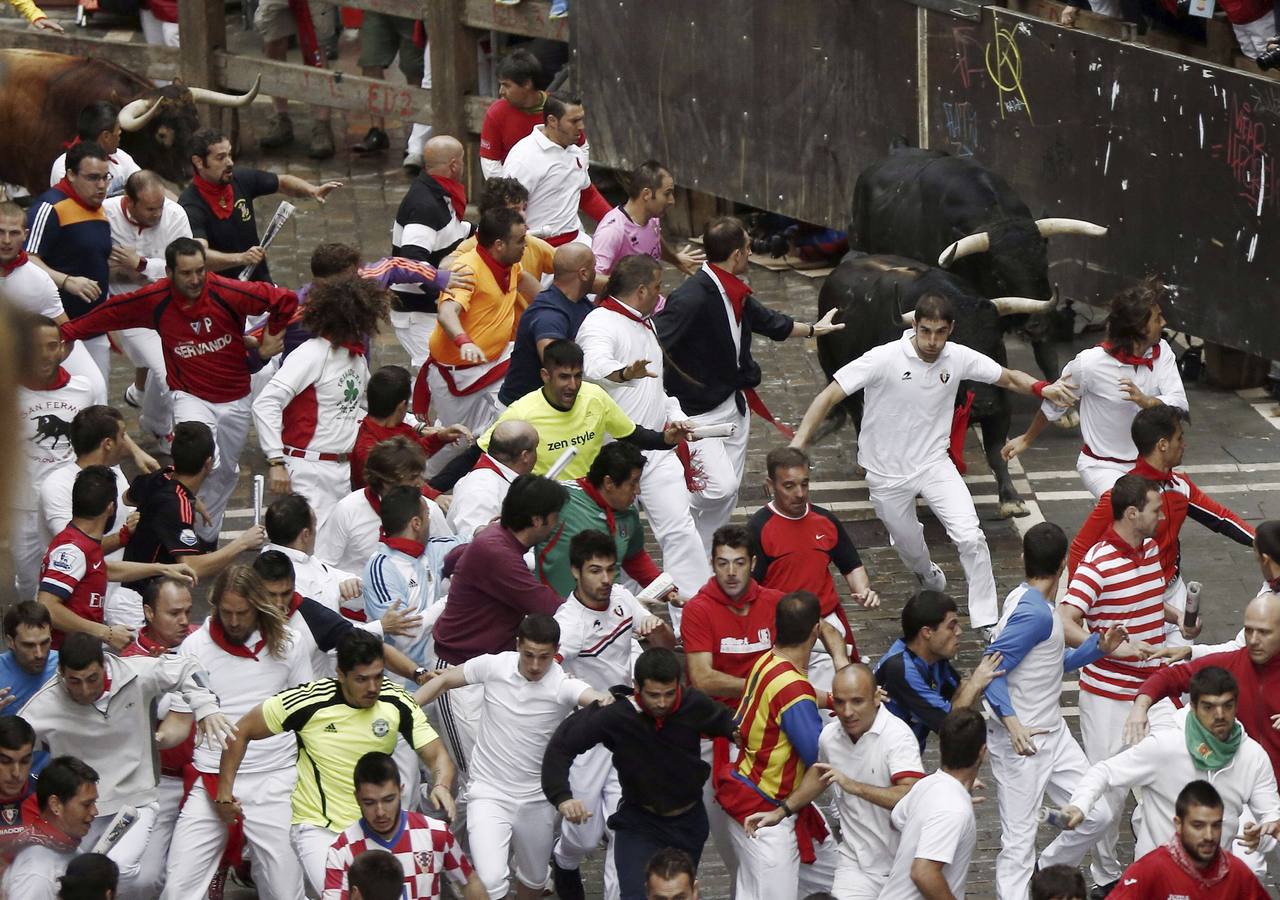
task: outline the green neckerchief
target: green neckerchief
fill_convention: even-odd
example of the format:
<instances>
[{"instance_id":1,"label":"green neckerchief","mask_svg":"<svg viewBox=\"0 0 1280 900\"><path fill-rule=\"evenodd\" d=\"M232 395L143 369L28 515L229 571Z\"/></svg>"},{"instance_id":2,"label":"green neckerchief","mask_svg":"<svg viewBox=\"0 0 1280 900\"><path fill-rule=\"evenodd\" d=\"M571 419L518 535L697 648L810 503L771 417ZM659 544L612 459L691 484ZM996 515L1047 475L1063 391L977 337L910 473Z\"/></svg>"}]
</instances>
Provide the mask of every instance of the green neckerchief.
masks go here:
<instances>
[{"instance_id":1,"label":"green neckerchief","mask_svg":"<svg viewBox=\"0 0 1280 900\"><path fill-rule=\"evenodd\" d=\"M1192 710L1187 710L1185 736L1187 749L1197 768L1209 771L1217 771L1230 762L1241 745L1244 735L1242 725L1237 721L1234 725L1230 737L1224 741L1219 739L1209 730L1203 726Z\"/></svg>"}]
</instances>

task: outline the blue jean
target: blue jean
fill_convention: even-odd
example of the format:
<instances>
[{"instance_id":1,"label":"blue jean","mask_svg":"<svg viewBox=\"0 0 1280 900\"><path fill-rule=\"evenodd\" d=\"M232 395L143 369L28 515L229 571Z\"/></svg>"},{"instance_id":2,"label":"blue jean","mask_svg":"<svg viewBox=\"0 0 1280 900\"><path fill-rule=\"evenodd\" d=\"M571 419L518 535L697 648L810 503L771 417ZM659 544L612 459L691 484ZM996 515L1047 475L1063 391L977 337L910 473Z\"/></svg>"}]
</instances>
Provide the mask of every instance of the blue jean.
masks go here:
<instances>
[{"instance_id":1,"label":"blue jean","mask_svg":"<svg viewBox=\"0 0 1280 900\"><path fill-rule=\"evenodd\" d=\"M669 847L683 850L691 856L696 868L709 833L709 826L705 808L700 801L683 814L672 816L656 815L624 799L616 813L609 819L608 824L614 831L613 849L620 891L621 900L645 900L645 870L652 857L661 850Z\"/></svg>"}]
</instances>

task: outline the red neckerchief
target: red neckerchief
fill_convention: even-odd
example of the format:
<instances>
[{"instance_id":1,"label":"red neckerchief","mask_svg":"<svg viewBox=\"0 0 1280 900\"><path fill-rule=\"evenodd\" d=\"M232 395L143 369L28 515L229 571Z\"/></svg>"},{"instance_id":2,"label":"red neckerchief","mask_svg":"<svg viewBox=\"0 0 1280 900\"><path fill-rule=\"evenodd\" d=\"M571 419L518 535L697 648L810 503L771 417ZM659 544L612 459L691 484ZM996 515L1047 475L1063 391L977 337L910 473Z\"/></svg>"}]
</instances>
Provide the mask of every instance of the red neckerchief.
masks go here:
<instances>
[{"instance_id":1,"label":"red neckerchief","mask_svg":"<svg viewBox=\"0 0 1280 900\"><path fill-rule=\"evenodd\" d=\"M1172 481L1174 477L1174 470L1161 470L1154 467L1143 458L1140 457L1129 474L1138 475L1148 480L1158 483L1166 483Z\"/></svg>"},{"instance_id":2,"label":"red neckerchief","mask_svg":"<svg viewBox=\"0 0 1280 900\"><path fill-rule=\"evenodd\" d=\"M260 638L256 645L251 649L245 644L235 644L228 639L216 614L210 617L210 632L211 638L216 645L229 654L238 657L258 660L258 655L265 646L265 640Z\"/></svg>"},{"instance_id":3,"label":"red neckerchief","mask_svg":"<svg viewBox=\"0 0 1280 900\"><path fill-rule=\"evenodd\" d=\"M682 702L682 690L678 682L673 704L666 714L661 717L648 708L638 688L633 695L637 706L639 710L653 719L655 724L655 730L661 731L666 720L678 711Z\"/></svg>"},{"instance_id":4,"label":"red neckerchief","mask_svg":"<svg viewBox=\"0 0 1280 900\"><path fill-rule=\"evenodd\" d=\"M224 185L211 183L198 174L193 177L192 183L201 197L217 219L224 220L230 217L234 207L234 192L231 182Z\"/></svg>"},{"instance_id":5,"label":"red neckerchief","mask_svg":"<svg viewBox=\"0 0 1280 900\"><path fill-rule=\"evenodd\" d=\"M373 493L371 489L367 487L364 490L365 498L374 512L380 516L381 503L379 497Z\"/></svg>"},{"instance_id":6,"label":"red neckerchief","mask_svg":"<svg viewBox=\"0 0 1280 900\"><path fill-rule=\"evenodd\" d=\"M70 373L64 368L60 366L54 380L50 385L34 387L24 384L27 389L37 391L51 391L59 389L66 386L70 380Z\"/></svg>"},{"instance_id":7,"label":"red neckerchief","mask_svg":"<svg viewBox=\"0 0 1280 900\"><path fill-rule=\"evenodd\" d=\"M103 690L98 699L100 699L110 693L111 687L111 680L108 668L105 664L103 667Z\"/></svg>"},{"instance_id":8,"label":"red neckerchief","mask_svg":"<svg viewBox=\"0 0 1280 900\"><path fill-rule=\"evenodd\" d=\"M292 595L289 602L289 606L286 614L291 617L300 607L304 598L296 590Z\"/></svg>"},{"instance_id":9,"label":"red neckerchief","mask_svg":"<svg viewBox=\"0 0 1280 900\"><path fill-rule=\"evenodd\" d=\"M511 266L504 266L497 261L486 248L477 245L476 251L494 276L500 289L505 292L509 289L511 276Z\"/></svg>"},{"instance_id":10,"label":"red neckerchief","mask_svg":"<svg viewBox=\"0 0 1280 900\"><path fill-rule=\"evenodd\" d=\"M68 178L64 175L63 179L53 187L63 193L83 208L90 211L97 211L102 205L93 206L89 205L78 193L72 185Z\"/></svg>"},{"instance_id":11,"label":"red neckerchief","mask_svg":"<svg viewBox=\"0 0 1280 900\"><path fill-rule=\"evenodd\" d=\"M615 312L630 320L640 324L651 332L655 331L653 323L649 317L642 316L613 297L609 296L599 302L598 307Z\"/></svg>"},{"instance_id":12,"label":"red neckerchief","mask_svg":"<svg viewBox=\"0 0 1280 900\"><path fill-rule=\"evenodd\" d=\"M1110 342L1104 342L1100 346L1110 355L1123 364L1137 367L1144 366L1149 369L1153 369L1154 363L1160 356L1160 346L1158 342L1151 348L1149 356L1137 356L1130 351L1124 349Z\"/></svg>"},{"instance_id":13,"label":"red neckerchief","mask_svg":"<svg viewBox=\"0 0 1280 900\"><path fill-rule=\"evenodd\" d=\"M1206 868L1201 868L1190 858L1177 834L1164 846L1173 861L1179 868L1201 887L1208 888L1225 880L1230 871L1230 859L1228 854L1219 849L1211 863Z\"/></svg>"},{"instance_id":14,"label":"red neckerchief","mask_svg":"<svg viewBox=\"0 0 1280 900\"><path fill-rule=\"evenodd\" d=\"M1114 525L1110 525L1100 539L1109 543L1119 552L1132 561L1136 562L1140 561L1143 555L1143 547L1145 540L1136 548L1131 545L1115 531Z\"/></svg>"},{"instance_id":15,"label":"red neckerchief","mask_svg":"<svg viewBox=\"0 0 1280 900\"><path fill-rule=\"evenodd\" d=\"M13 273L13 271L28 262L28 255L25 249L21 249L15 259L7 263L0 263L0 275L7 277Z\"/></svg>"},{"instance_id":16,"label":"red neckerchief","mask_svg":"<svg viewBox=\"0 0 1280 900\"><path fill-rule=\"evenodd\" d=\"M719 281L733 309L736 322L740 323L742 319L742 312L746 297L752 293L751 287L737 277L716 265L707 263L709 267Z\"/></svg>"},{"instance_id":17,"label":"red neckerchief","mask_svg":"<svg viewBox=\"0 0 1280 900\"><path fill-rule=\"evenodd\" d=\"M472 469L472 471L481 470L490 470L495 472L506 481L510 483L511 479L502 470L497 462L487 453L483 453Z\"/></svg>"},{"instance_id":18,"label":"red neckerchief","mask_svg":"<svg viewBox=\"0 0 1280 900\"><path fill-rule=\"evenodd\" d=\"M139 223L133 218L130 215L129 199L127 195L123 195L121 203L121 209L126 221L137 227L140 236L146 230L146 226Z\"/></svg>"},{"instance_id":19,"label":"red neckerchief","mask_svg":"<svg viewBox=\"0 0 1280 900\"><path fill-rule=\"evenodd\" d=\"M615 512L595 486L593 486L586 476L576 479L576 483L590 499L594 501L604 512L610 535L616 532Z\"/></svg>"},{"instance_id":20,"label":"red neckerchief","mask_svg":"<svg viewBox=\"0 0 1280 900\"><path fill-rule=\"evenodd\" d=\"M79 839L71 837L50 822L42 815L37 817L29 824L24 826L21 832L14 836L6 848L6 853L16 853L20 849L32 846L41 846L64 852L70 852L76 850L80 843Z\"/></svg>"},{"instance_id":21,"label":"red neckerchief","mask_svg":"<svg viewBox=\"0 0 1280 900\"><path fill-rule=\"evenodd\" d=\"M63 143L64 150L68 150L81 142L81 138L77 136L71 141ZM117 163L117 157L113 154L108 154L107 158L110 163Z\"/></svg>"},{"instance_id":22,"label":"red neckerchief","mask_svg":"<svg viewBox=\"0 0 1280 900\"><path fill-rule=\"evenodd\" d=\"M169 652L174 649L163 644L151 637L149 633L149 629L144 627L138 634L135 642L148 656L157 657Z\"/></svg>"},{"instance_id":23,"label":"red neckerchief","mask_svg":"<svg viewBox=\"0 0 1280 900\"><path fill-rule=\"evenodd\" d=\"M352 356L364 356L366 352L366 345L361 341L349 341L338 344L337 346L348 351Z\"/></svg>"},{"instance_id":24,"label":"red neckerchief","mask_svg":"<svg viewBox=\"0 0 1280 900\"><path fill-rule=\"evenodd\" d=\"M1266 580L1269 589L1274 593L1280 593L1280 576L1279 578Z\"/></svg>"},{"instance_id":25,"label":"red neckerchief","mask_svg":"<svg viewBox=\"0 0 1280 900\"><path fill-rule=\"evenodd\" d=\"M747 608L758 598L760 586L754 579L750 580L747 588L741 596L736 599L729 598L723 591L713 576L697 593L704 594L717 603L735 610L741 610Z\"/></svg>"},{"instance_id":26,"label":"red neckerchief","mask_svg":"<svg viewBox=\"0 0 1280 900\"><path fill-rule=\"evenodd\" d=\"M466 190L464 185L458 181L450 178L432 175L433 180L443 188L450 200L456 218L461 221L465 215L466 203Z\"/></svg>"},{"instance_id":27,"label":"red neckerchief","mask_svg":"<svg viewBox=\"0 0 1280 900\"><path fill-rule=\"evenodd\" d=\"M383 537L382 542L388 547L416 558L420 558L425 551L425 544L407 538L391 537Z\"/></svg>"}]
</instances>

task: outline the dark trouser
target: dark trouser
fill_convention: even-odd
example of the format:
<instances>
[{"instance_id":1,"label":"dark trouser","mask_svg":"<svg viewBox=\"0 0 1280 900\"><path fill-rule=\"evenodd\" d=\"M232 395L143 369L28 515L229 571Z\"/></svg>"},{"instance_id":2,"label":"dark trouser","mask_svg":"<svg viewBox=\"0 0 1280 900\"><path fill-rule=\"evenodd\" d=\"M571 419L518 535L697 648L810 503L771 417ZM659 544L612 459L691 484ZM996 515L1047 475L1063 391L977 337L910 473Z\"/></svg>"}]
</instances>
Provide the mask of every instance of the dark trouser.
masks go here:
<instances>
[{"instance_id":1,"label":"dark trouser","mask_svg":"<svg viewBox=\"0 0 1280 900\"><path fill-rule=\"evenodd\" d=\"M696 803L686 812L672 816L657 815L624 800L617 811L607 822L614 831L613 847L621 900L645 900L645 870L651 858L659 851L669 847L683 850L691 856L696 868L709 833L709 826L705 808L701 802Z\"/></svg>"}]
</instances>

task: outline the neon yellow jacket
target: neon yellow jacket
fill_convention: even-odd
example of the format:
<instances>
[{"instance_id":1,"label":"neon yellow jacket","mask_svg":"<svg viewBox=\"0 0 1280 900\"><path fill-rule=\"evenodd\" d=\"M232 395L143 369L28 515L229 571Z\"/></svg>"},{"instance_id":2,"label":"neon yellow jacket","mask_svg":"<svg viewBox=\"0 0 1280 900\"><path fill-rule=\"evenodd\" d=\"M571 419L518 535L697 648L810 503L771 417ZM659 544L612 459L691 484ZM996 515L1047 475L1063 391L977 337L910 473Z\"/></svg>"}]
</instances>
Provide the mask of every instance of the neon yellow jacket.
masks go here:
<instances>
[{"instance_id":1,"label":"neon yellow jacket","mask_svg":"<svg viewBox=\"0 0 1280 900\"><path fill-rule=\"evenodd\" d=\"M9 2L29 23L33 23L42 18L47 18L47 15L31 0L9 0Z\"/></svg>"}]
</instances>

